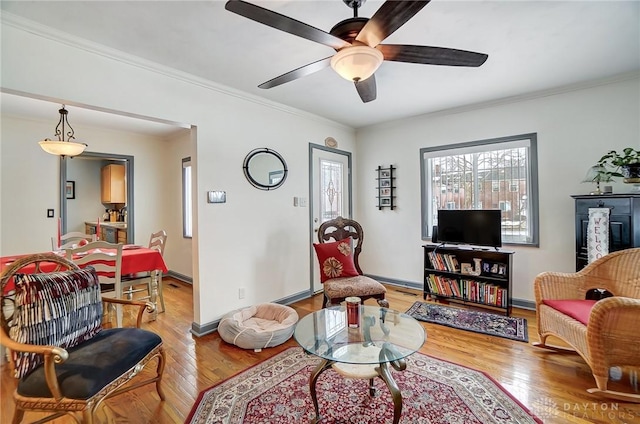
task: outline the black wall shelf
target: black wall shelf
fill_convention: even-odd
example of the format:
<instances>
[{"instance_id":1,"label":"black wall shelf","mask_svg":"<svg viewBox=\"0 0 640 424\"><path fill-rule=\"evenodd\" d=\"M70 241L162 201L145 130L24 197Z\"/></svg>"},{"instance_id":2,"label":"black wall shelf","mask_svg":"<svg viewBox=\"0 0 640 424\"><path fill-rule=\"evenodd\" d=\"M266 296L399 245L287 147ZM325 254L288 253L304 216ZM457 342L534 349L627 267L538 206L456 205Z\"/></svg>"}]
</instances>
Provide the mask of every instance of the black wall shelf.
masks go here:
<instances>
[{"instance_id":1,"label":"black wall shelf","mask_svg":"<svg viewBox=\"0 0 640 424\"><path fill-rule=\"evenodd\" d=\"M376 175L377 187L376 186L377 194L377 206L379 210L386 208L393 210L396 206L395 191L395 172L396 168L392 165L388 167L379 166L376 170L377 176Z\"/></svg>"}]
</instances>

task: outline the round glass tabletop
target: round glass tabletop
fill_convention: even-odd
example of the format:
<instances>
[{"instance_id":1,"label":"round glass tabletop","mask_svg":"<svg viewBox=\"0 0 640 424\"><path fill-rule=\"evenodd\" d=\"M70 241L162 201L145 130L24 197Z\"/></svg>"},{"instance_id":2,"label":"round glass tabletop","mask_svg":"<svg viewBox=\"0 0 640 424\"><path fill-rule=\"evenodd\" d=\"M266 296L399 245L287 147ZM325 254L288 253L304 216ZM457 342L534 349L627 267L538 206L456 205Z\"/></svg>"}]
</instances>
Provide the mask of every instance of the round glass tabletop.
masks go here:
<instances>
[{"instance_id":1,"label":"round glass tabletop","mask_svg":"<svg viewBox=\"0 0 640 424\"><path fill-rule=\"evenodd\" d=\"M377 364L396 361L410 355L420 349L426 340L425 330L419 322L410 316L400 312L376 306L360 305L358 325L355 329L347 325L347 314L344 306L335 306L316 311L304 317L297 323L294 333L294 338L303 349L309 353L330 361L353 364Z\"/></svg>"}]
</instances>

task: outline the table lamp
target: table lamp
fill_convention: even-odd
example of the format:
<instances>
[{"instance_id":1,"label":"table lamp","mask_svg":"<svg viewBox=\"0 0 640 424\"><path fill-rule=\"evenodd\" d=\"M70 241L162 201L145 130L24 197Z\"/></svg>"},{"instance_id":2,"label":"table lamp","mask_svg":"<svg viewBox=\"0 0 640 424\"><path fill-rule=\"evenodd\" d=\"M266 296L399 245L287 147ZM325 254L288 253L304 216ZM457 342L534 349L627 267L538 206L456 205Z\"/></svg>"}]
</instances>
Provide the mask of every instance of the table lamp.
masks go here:
<instances>
[{"instance_id":1,"label":"table lamp","mask_svg":"<svg viewBox=\"0 0 640 424\"><path fill-rule=\"evenodd\" d=\"M610 173L604 166L600 165L595 165L590 167L585 177L582 182L585 183L596 183L596 189L589 194L594 195L599 195L604 194L600 188L600 182L609 182L613 181L611 177Z\"/></svg>"}]
</instances>

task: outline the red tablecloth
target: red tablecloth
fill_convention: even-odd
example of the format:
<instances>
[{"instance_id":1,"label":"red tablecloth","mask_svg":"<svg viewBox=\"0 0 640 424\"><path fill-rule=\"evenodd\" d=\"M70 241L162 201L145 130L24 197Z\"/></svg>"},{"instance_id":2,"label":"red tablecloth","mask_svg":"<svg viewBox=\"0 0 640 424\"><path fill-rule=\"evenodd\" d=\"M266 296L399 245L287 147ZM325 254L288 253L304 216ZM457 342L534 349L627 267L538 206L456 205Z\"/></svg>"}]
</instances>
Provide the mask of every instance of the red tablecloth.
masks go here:
<instances>
[{"instance_id":1,"label":"red tablecloth","mask_svg":"<svg viewBox=\"0 0 640 424\"><path fill-rule=\"evenodd\" d=\"M123 247L122 266L121 275L135 274L143 272L147 272L156 270L164 272L168 271L167 267L161 254L157 249L150 249L145 247L129 246ZM0 270L3 270L17 259L29 255L16 255L12 256L0 257ZM40 268L44 272L50 272L55 268L55 264L45 264ZM35 265L31 265L23 268L23 273L31 273L35 271ZM13 290L13 283L12 281L7 284L5 292Z\"/></svg>"}]
</instances>

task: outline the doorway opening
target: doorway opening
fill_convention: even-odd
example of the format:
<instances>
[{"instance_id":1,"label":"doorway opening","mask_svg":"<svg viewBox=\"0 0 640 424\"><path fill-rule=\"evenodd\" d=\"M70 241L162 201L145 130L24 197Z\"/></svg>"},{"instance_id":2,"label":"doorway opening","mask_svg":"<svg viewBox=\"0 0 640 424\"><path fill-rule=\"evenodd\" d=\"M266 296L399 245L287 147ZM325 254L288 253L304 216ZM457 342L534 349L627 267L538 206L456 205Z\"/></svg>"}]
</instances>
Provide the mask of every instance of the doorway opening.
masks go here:
<instances>
[{"instance_id":1,"label":"doorway opening","mask_svg":"<svg viewBox=\"0 0 640 424\"><path fill-rule=\"evenodd\" d=\"M72 158L60 157L60 185L61 189L60 206L63 233L77 230L85 232L78 227L80 222L85 219L101 219L104 212L104 206L100 201L100 191L99 180L101 167L110 163L116 163L125 165L127 226L127 243L133 244L135 231L134 178L134 156L109 153L85 152L81 155ZM69 181L73 182L75 192L73 198L68 198L66 188ZM85 178L80 182L69 176L82 174L87 175L93 175L96 179ZM91 198L83 203L80 190L92 193Z\"/></svg>"}]
</instances>

